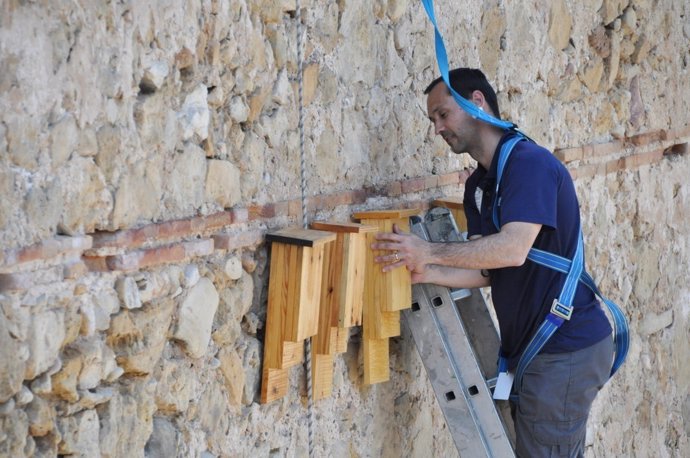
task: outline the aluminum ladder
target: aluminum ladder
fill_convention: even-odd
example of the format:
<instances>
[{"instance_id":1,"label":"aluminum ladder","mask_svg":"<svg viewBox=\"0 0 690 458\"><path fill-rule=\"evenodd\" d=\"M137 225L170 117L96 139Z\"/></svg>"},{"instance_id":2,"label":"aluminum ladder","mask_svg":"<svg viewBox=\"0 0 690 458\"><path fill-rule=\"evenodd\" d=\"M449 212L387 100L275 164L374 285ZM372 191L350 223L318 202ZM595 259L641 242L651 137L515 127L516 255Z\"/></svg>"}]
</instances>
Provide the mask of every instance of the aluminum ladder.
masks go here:
<instances>
[{"instance_id":1,"label":"aluminum ladder","mask_svg":"<svg viewBox=\"0 0 690 458\"><path fill-rule=\"evenodd\" d=\"M479 290L453 289L430 284L419 284L412 287L412 308L403 311L404 320L410 330L434 390L448 427L461 457L515 457L513 433L507 428L505 418L509 418L506 402L501 410L494 402L491 390L495 384L496 363L500 341L483 296ZM428 212L424 220L418 217L410 217L411 232L430 242L460 242L464 241L449 210L438 207Z\"/></svg>"}]
</instances>

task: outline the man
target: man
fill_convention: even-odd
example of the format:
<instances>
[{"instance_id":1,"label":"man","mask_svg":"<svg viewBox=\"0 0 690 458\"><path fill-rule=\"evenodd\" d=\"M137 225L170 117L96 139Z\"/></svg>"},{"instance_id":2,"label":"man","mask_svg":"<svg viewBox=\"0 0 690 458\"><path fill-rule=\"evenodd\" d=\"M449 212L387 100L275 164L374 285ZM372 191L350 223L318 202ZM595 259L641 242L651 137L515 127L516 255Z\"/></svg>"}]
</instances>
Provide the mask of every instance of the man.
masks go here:
<instances>
[{"instance_id":1,"label":"man","mask_svg":"<svg viewBox=\"0 0 690 458\"><path fill-rule=\"evenodd\" d=\"M500 200L495 197L498 156L501 146L517 134L471 117L456 102L442 79L438 78L426 88L428 116L435 128L456 154L467 152L479 164L465 184L464 204L468 225L469 243L430 243L394 228L394 233L380 233L371 248L393 252L376 257L386 271L403 266L410 269L413 283L432 283L450 287L469 288L491 286L493 302L499 322L502 354L510 371L514 372L525 349L560 294L566 275L527 260L528 251L534 247L572 260L578 243L580 223L579 206L571 177L565 168L550 152L530 141L518 141L505 166L498 191ZM579 283L572 302L574 308L571 317L562 324L527 367L515 402L512 406L517 438L516 451L520 457L583 456L587 418L594 398L609 376L613 359L613 346L610 325L593 293ZM449 72L450 85L461 95L482 110L498 118L499 110L494 90L480 70L461 68ZM499 227L495 227L492 217L494 202L500 203L498 214Z\"/></svg>"}]
</instances>

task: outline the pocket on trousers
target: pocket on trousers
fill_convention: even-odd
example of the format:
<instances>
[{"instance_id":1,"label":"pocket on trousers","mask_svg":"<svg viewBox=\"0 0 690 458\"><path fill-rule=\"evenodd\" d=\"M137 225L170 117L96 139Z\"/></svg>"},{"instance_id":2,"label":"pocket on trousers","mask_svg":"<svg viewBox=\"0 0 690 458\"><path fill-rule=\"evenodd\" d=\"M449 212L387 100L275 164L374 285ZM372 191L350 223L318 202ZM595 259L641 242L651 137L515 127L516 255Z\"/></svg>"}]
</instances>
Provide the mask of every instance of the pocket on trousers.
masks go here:
<instances>
[{"instance_id":1,"label":"pocket on trousers","mask_svg":"<svg viewBox=\"0 0 690 458\"><path fill-rule=\"evenodd\" d=\"M551 446L559 446L574 445L584 437L584 431L586 427L587 418L570 421L539 421L532 424L534 438L541 444Z\"/></svg>"}]
</instances>

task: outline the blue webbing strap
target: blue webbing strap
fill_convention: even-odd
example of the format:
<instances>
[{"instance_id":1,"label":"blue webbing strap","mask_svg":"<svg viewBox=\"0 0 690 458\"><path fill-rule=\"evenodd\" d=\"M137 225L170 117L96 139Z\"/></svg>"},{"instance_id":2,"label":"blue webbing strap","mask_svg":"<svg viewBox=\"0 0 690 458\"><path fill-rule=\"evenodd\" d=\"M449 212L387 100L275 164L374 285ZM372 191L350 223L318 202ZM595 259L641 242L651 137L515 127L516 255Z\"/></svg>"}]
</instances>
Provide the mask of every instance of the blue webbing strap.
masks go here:
<instances>
[{"instance_id":1,"label":"blue webbing strap","mask_svg":"<svg viewBox=\"0 0 690 458\"><path fill-rule=\"evenodd\" d=\"M610 313L614 323L614 329L615 357L611 372L611 376L618 370L623 363L627 354L629 346L629 332L627 319L618 305L604 296L599 289L591 276L584 270L580 276L579 281L589 288L607 307ZM528 255L528 259L543 266L565 273L569 271L571 264L570 260L546 251L532 248Z\"/></svg>"},{"instance_id":2,"label":"blue webbing strap","mask_svg":"<svg viewBox=\"0 0 690 458\"><path fill-rule=\"evenodd\" d=\"M456 92L451 86L449 79L449 68L447 54L443 39L437 24L434 12L433 0L421 0L429 18L435 29L435 42L436 56L441 76L452 95L461 108L474 118L478 119L505 130L517 130L517 126L513 123L498 119L483 111Z\"/></svg>"}]
</instances>

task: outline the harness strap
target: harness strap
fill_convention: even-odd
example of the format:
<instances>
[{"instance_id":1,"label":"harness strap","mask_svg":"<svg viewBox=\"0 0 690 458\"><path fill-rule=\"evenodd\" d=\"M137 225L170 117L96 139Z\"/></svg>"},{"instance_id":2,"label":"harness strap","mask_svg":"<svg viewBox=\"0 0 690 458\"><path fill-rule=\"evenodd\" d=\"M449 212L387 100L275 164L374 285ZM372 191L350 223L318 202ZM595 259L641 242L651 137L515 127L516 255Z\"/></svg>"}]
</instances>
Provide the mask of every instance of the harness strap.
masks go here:
<instances>
[{"instance_id":1,"label":"harness strap","mask_svg":"<svg viewBox=\"0 0 690 458\"><path fill-rule=\"evenodd\" d=\"M549 313L535 333L525 349L519 360L515 378L516 392L520 391L523 375L529 364L563 323L571 317L573 309L572 303L578 283L582 283L590 289L607 307L614 321L614 331L615 357L610 376L616 372L625 360L629 346L629 333L627 320L617 304L603 296L593 279L584 269L584 246L581 228L578 228L578 241L573 260L568 259L547 251L531 248L528 254L527 259L540 265L557 271L566 274L566 280L559 296L553 303ZM499 188L505 166L516 144L525 138L517 135L504 143L499 151L492 217L495 226L500 230L498 215L500 205ZM501 367L505 368L507 364L503 357L499 355L499 372Z\"/></svg>"},{"instance_id":2,"label":"harness strap","mask_svg":"<svg viewBox=\"0 0 690 458\"><path fill-rule=\"evenodd\" d=\"M517 125L511 122L498 119L483 111L463 97L452 88L449 79L449 67L446 49L435 18L433 0L422 0L423 5L432 24L435 30L435 47L437 62L441 76L452 95L461 108L474 118L478 119L505 130L517 130Z\"/></svg>"}]
</instances>

